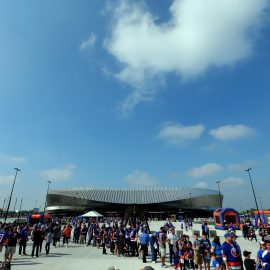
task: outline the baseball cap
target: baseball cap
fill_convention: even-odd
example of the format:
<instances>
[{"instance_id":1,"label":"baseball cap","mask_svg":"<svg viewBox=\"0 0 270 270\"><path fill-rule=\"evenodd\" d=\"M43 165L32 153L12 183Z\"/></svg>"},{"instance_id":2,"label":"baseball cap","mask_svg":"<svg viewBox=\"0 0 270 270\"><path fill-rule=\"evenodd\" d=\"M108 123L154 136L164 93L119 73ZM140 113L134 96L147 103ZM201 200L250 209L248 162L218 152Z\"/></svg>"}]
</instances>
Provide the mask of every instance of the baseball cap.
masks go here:
<instances>
[{"instance_id":1,"label":"baseball cap","mask_svg":"<svg viewBox=\"0 0 270 270\"><path fill-rule=\"evenodd\" d=\"M227 232L224 236L225 238L229 237L233 237L233 235L232 234L228 232L228 234Z\"/></svg>"},{"instance_id":2,"label":"baseball cap","mask_svg":"<svg viewBox=\"0 0 270 270\"><path fill-rule=\"evenodd\" d=\"M244 252L243 250L243 255L244 257L248 257L251 253L251 252L245 250Z\"/></svg>"}]
</instances>

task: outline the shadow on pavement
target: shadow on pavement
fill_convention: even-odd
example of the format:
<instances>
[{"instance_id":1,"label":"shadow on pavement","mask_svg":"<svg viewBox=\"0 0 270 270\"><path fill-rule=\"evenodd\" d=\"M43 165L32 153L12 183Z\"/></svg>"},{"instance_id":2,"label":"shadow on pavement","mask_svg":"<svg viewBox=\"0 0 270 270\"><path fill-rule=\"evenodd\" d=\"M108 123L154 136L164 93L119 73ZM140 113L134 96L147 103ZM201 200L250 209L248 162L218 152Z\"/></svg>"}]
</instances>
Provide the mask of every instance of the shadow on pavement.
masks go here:
<instances>
[{"instance_id":1,"label":"shadow on pavement","mask_svg":"<svg viewBox=\"0 0 270 270\"><path fill-rule=\"evenodd\" d=\"M39 262L27 261L22 261L24 262L20 262L12 263L12 266L23 265L36 265L43 264Z\"/></svg>"}]
</instances>

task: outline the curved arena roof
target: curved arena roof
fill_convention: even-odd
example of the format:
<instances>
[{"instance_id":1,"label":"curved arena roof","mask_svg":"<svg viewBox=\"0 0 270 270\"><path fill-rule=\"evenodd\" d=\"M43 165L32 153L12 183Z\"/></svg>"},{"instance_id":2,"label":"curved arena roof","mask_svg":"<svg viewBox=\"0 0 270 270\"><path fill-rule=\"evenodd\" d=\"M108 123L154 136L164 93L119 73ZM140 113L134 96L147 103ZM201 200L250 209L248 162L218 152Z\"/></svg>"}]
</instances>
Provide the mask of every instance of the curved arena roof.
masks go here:
<instances>
[{"instance_id":1,"label":"curved arena roof","mask_svg":"<svg viewBox=\"0 0 270 270\"><path fill-rule=\"evenodd\" d=\"M197 209L205 209L209 210L219 207L220 200L218 191L214 190L194 188L162 188L160 187L143 189L141 188L132 188L128 189L120 188L84 188L79 188L59 190L50 190L47 196L47 210L50 211L81 209L87 209L92 208L104 210L109 209L122 209L132 205L142 206L146 209L152 209L156 208L161 209L178 209L182 208Z\"/></svg>"}]
</instances>

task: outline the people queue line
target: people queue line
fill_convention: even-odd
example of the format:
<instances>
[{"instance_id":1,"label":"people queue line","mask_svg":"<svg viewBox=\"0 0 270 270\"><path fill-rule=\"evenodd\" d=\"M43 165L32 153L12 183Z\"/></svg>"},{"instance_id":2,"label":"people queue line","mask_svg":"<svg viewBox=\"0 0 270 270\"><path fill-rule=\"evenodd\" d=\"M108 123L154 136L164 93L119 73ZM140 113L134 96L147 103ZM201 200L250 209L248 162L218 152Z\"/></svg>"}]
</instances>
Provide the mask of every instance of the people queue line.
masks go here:
<instances>
[{"instance_id":1,"label":"people queue line","mask_svg":"<svg viewBox=\"0 0 270 270\"><path fill-rule=\"evenodd\" d=\"M164 225L158 232L150 232L147 225L141 222L132 225L122 226L118 223L100 223L93 220L87 223L74 219L62 226L59 222L54 222L44 225L35 225L32 227L25 225L0 224L0 253L5 248L4 259L6 263L10 263L18 245L20 256L26 255L26 246L29 240L32 240L32 250L30 255L38 257L42 250L45 241L45 255L49 255L51 245L55 246L68 246L70 240L79 245L93 246L102 249L102 254L112 253L118 256L136 256L145 263L149 254L153 263L157 263L159 257L162 269L168 267L165 262L167 255L170 264L175 270L200 269L209 270L211 261L215 270L243 270L245 265L246 270L252 270L259 269L270 270L270 241L260 242L260 248L257 255L256 260L250 259L250 252L246 251L242 252L237 240L237 234L232 230L225 234L225 241L222 245L218 236L215 236L211 243L209 239L209 229L207 223L203 223L202 228L202 237L200 240L198 233L193 235L193 240L187 235L177 236L173 225L169 222Z\"/></svg>"}]
</instances>

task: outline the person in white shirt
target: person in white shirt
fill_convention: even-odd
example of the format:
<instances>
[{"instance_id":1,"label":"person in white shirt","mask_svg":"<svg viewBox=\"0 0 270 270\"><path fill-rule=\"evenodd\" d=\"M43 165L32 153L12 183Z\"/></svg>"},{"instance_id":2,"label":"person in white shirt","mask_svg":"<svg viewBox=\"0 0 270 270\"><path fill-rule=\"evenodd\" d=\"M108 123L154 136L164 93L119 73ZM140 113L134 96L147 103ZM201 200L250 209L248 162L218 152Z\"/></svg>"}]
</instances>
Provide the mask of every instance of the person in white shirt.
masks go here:
<instances>
[{"instance_id":1,"label":"person in white shirt","mask_svg":"<svg viewBox=\"0 0 270 270\"><path fill-rule=\"evenodd\" d=\"M175 233L175 228L171 228L169 231L168 238L167 236L167 241L169 246L170 258L170 263L171 267L173 265L174 247L175 241L177 241L177 237Z\"/></svg>"}]
</instances>

